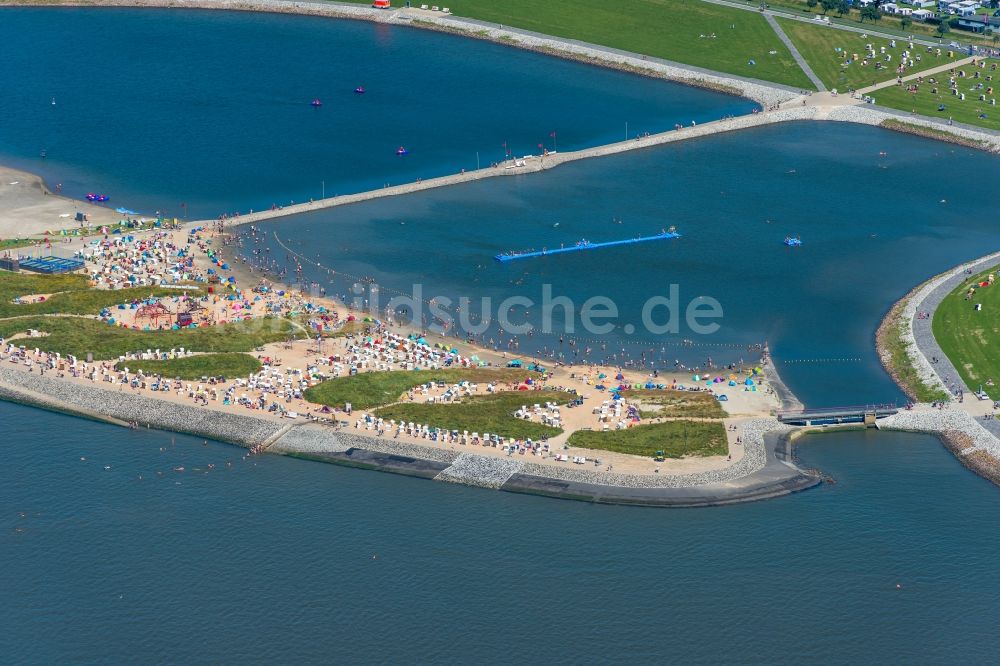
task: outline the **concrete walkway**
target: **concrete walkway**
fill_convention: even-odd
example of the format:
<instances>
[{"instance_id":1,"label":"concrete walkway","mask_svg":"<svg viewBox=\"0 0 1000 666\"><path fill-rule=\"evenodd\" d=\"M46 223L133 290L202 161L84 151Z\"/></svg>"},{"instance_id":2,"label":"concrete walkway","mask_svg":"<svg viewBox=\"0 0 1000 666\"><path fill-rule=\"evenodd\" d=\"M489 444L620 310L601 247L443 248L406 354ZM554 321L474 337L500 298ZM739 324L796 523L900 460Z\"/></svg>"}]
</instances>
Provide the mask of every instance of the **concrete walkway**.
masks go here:
<instances>
[{"instance_id":1,"label":"concrete walkway","mask_svg":"<svg viewBox=\"0 0 1000 666\"><path fill-rule=\"evenodd\" d=\"M800 53L797 48L778 23L773 15L769 13L765 13L764 18L771 26L779 38L786 46L789 50L793 58L807 76L812 82L819 92L825 92L827 89L823 82L815 73Z\"/></svg>"},{"instance_id":2,"label":"concrete walkway","mask_svg":"<svg viewBox=\"0 0 1000 666\"><path fill-rule=\"evenodd\" d=\"M975 60L982 59L975 57L968 57L963 59L952 61L943 65L913 73L903 77L902 82L907 82L919 78L943 72L972 63ZM898 79L892 79L870 86L856 90L857 94L865 95L877 90L899 85Z\"/></svg>"}]
</instances>

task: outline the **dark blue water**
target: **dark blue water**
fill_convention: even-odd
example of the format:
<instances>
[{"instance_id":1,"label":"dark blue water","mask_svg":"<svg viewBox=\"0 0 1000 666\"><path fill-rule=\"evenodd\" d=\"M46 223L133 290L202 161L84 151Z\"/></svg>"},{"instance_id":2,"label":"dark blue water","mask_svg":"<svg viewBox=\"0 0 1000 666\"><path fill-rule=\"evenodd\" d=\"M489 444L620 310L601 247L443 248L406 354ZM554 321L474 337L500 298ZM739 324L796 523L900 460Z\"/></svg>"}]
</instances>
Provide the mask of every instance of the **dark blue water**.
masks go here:
<instances>
[{"instance_id":1,"label":"dark blue water","mask_svg":"<svg viewBox=\"0 0 1000 666\"><path fill-rule=\"evenodd\" d=\"M777 500L729 508L672 510L606 507L461 487L270 456L242 462L239 449L159 432L135 432L0 403L8 445L0 476L0 580L4 659L13 663L297 663L305 660L344 663L623 663L637 660L679 663L991 663L1000 644L994 628L1000 584L996 569L1000 492L964 469L934 438L914 435L854 433L813 437L800 449L804 462L830 472L839 483ZM194 472L213 461L214 472Z\"/></svg>"},{"instance_id":2,"label":"dark blue water","mask_svg":"<svg viewBox=\"0 0 1000 666\"><path fill-rule=\"evenodd\" d=\"M755 105L739 98L619 73L487 43L414 29L308 17L169 10L4 8L0 13L0 54L4 63L4 93L0 98L0 161L40 173L73 197L93 192L110 194L112 203L146 211L161 210L194 218L315 198L332 194L359 191L475 168L477 150L482 166L504 158L504 144L517 155L539 152L538 145L567 150L623 139L626 122L632 135L749 111ZM395 156L399 145L411 151L405 158ZM318 110L309 104L316 97L324 103Z\"/></svg>"},{"instance_id":3,"label":"dark blue water","mask_svg":"<svg viewBox=\"0 0 1000 666\"><path fill-rule=\"evenodd\" d=\"M960 466L933 437L853 432L810 439L800 450L804 464L823 469L839 481L764 504L686 511L604 507L472 489L268 456L245 462L239 449L159 432L132 432L0 402L7 458L0 468L0 650L10 663L611 662L654 660L674 663L992 663L1000 492ZM603 339L574 336L605 353L727 357L766 339L790 384L808 403L841 403L898 396L871 352L873 329L888 305L917 281L992 249L994 215L981 185L997 174L997 160L976 152L865 128L808 123L741 133L567 166L544 175L487 182L333 210L271 226L294 247L345 274L377 277L388 289L423 283L428 294L538 297L542 283L577 300L602 293L620 305L619 328ZM0 160L45 174L69 193L110 192L115 203L194 216L330 194L474 167L501 157L505 139L520 154L552 139L566 149L617 139L627 120L634 133L750 108L727 98L441 35L306 18L128 10L0 10L0 52L8 63L0 102ZM695 294L718 298L726 313L713 336L645 336L623 332L649 296L677 283L685 304ZM611 240L678 225L685 238L671 242L496 266L496 251L576 241ZM790 252L780 238L801 233L805 245ZM553 347L555 337L537 336L524 344ZM413 151L404 161L391 152L402 143ZM698 347L677 347L677 338L694 337Z\"/></svg>"},{"instance_id":4,"label":"dark blue water","mask_svg":"<svg viewBox=\"0 0 1000 666\"><path fill-rule=\"evenodd\" d=\"M745 345L767 340L788 385L806 404L839 405L904 399L881 368L874 350L874 331L888 307L919 282L964 260L996 250L996 218L990 198L982 196L981 178L1000 175L1000 160L990 154L870 127L833 123L796 123L710 137L634 153L568 164L540 175L496 179L296 216L264 225L272 255L283 261L287 253L273 238L336 271L333 275L314 269L308 274L336 293L351 295L352 276L374 276L383 286L382 305L398 290L408 293L420 283L424 296L470 297L477 312L482 296L492 297L494 315L504 297L528 295L537 306L516 308L512 322L530 321L541 331L544 284L557 296L570 296L579 313L586 298L608 296L619 308L614 331L603 336L585 332L580 317L561 347L557 339L566 327L559 307L551 335L521 336L523 350L545 348L569 358L605 358L625 348L627 357L672 367L674 359L726 361L757 357ZM651 296L668 296L671 283L677 285L681 308L698 296L714 297L723 307L719 331L697 336L683 321L677 334L650 335L642 326L642 307ZM646 235L675 224L684 238L502 263L492 256L509 249L555 247L584 237L596 241ZM804 246L792 249L781 243L788 234L801 235ZM590 355L573 356L569 340L579 340L578 351L591 347ZM656 310L655 322L666 322L665 310ZM914 173L935 175L913 184Z\"/></svg>"}]
</instances>

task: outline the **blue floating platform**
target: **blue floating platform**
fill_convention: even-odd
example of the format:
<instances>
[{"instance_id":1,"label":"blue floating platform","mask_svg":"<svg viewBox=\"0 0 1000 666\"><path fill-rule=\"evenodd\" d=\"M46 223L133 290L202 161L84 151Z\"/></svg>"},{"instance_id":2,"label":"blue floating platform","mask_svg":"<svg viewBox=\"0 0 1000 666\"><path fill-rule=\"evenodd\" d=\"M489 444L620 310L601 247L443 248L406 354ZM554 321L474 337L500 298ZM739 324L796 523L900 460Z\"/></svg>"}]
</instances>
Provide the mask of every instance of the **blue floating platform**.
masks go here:
<instances>
[{"instance_id":1,"label":"blue floating platform","mask_svg":"<svg viewBox=\"0 0 1000 666\"><path fill-rule=\"evenodd\" d=\"M675 232L664 232L658 235L595 243L587 241L582 241L572 246L553 249L544 249L540 251L515 252L495 255L496 260L503 263L519 259L582 251L614 246L627 245L651 241L676 239L682 235Z\"/></svg>"},{"instance_id":2,"label":"blue floating platform","mask_svg":"<svg viewBox=\"0 0 1000 666\"><path fill-rule=\"evenodd\" d=\"M47 274L59 274L78 270L84 267L84 261L78 259L64 258L50 256L38 258L19 261L19 268L35 272Z\"/></svg>"}]
</instances>

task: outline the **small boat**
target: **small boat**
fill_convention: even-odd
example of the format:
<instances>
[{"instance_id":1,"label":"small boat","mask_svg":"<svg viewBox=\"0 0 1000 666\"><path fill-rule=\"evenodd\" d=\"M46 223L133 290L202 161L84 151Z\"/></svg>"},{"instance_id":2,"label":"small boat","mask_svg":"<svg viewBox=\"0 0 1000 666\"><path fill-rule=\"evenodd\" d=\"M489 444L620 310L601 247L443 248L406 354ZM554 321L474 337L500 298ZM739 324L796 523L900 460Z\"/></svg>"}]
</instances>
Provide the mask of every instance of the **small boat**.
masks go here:
<instances>
[{"instance_id":1,"label":"small boat","mask_svg":"<svg viewBox=\"0 0 1000 666\"><path fill-rule=\"evenodd\" d=\"M56 105L56 99L53 97L51 100L51 105Z\"/></svg>"},{"instance_id":2,"label":"small boat","mask_svg":"<svg viewBox=\"0 0 1000 666\"><path fill-rule=\"evenodd\" d=\"M401 156L407 155L408 151L405 147L401 146L396 150L396 155Z\"/></svg>"},{"instance_id":3,"label":"small boat","mask_svg":"<svg viewBox=\"0 0 1000 666\"><path fill-rule=\"evenodd\" d=\"M315 99L311 101L310 105L314 107L318 107L322 106L322 103L320 99Z\"/></svg>"},{"instance_id":4,"label":"small boat","mask_svg":"<svg viewBox=\"0 0 1000 666\"><path fill-rule=\"evenodd\" d=\"M798 247L802 245L802 240L798 237L786 237L783 242L786 246L793 247Z\"/></svg>"},{"instance_id":5,"label":"small boat","mask_svg":"<svg viewBox=\"0 0 1000 666\"><path fill-rule=\"evenodd\" d=\"M363 94L366 92L364 87L358 87L354 88L354 93L359 94Z\"/></svg>"}]
</instances>

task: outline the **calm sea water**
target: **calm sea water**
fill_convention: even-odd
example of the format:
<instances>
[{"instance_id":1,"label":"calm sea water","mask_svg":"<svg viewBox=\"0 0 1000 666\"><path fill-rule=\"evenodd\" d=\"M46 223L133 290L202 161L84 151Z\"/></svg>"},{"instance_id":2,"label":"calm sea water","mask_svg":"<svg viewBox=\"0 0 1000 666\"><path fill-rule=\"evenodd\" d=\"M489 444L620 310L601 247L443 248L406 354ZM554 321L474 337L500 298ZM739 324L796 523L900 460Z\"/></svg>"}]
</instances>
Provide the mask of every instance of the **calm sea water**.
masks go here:
<instances>
[{"instance_id":1,"label":"calm sea water","mask_svg":"<svg viewBox=\"0 0 1000 666\"><path fill-rule=\"evenodd\" d=\"M552 335L521 336L523 350L544 348L574 359L570 338L593 360L626 350L629 359L647 358L671 368L675 359L729 361L748 355L745 345L767 340L788 385L806 403L818 406L905 400L879 364L874 348L874 330L892 303L921 281L962 261L996 250L996 218L990 198L982 196L981 179L1000 175L1000 159L989 154L869 127L834 123L796 123L716 136L634 153L568 164L543 174L496 179L286 218L262 226L271 255L284 263L287 247L336 271L333 275L314 268L306 274L336 293L352 297L353 276L373 276L384 286L381 303L419 283L425 296L470 297L477 313L483 296L492 297L495 340L498 304L511 295L528 295L537 305L515 308L512 322L530 321L541 331L545 284L555 296L570 296L579 313L587 297L607 295L619 308L614 331L601 337L586 333L577 315L574 331L559 346L563 309L556 308ZM710 335L696 335L682 320L679 333L654 337L641 326L643 305L652 297L669 295L670 285L677 285L681 309L698 296L714 297L722 306L721 329ZM509 249L555 247L583 238L602 241L652 234L675 224L683 238L498 264L492 256ZM781 243L787 235L801 235L804 246L792 249ZM654 321L666 322L666 310L658 309ZM935 174L914 184L914 174Z\"/></svg>"},{"instance_id":2,"label":"calm sea water","mask_svg":"<svg viewBox=\"0 0 1000 666\"><path fill-rule=\"evenodd\" d=\"M4 8L0 13L0 53L4 60L5 93L0 97L0 161L44 174L51 185L61 183L66 194L106 193L114 205L181 215L184 202L191 217L215 217L222 212L255 209L322 196L346 193L476 168L476 151L483 166L504 158L504 143L516 154L538 153L538 144L568 150L622 139L627 122L630 134L749 112L754 105L747 100L555 59L483 42L414 29L310 17L174 10ZM403 158L394 154L401 145L411 152ZM309 106L318 97L322 108Z\"/></svg>"},{"instance_id":3,"label":"calm sea water","mask_svg":"<svg viewBox=\"0 0 1000 666\"><path fill-rule=\"evenodd\" d=\"M386 663L620 663L637 660L683 663L991 663L1000 644L994 628L1000 585L994 556L1000 546L1000 492L965 470L930 436L854 433L814 437L800 449L804 462L831 473L839 483L772 501L728 508L673 510L607 507L481 490L269 456L243 461L240 449L160 432L135 432L1 403L8 445L0 476L0 580L4 656L11 663L294 663L299 661Z\"/></svg>"},{"instance_id":4,"label":"calm sea water","mask_svg":"<svg viewBox=\"0 0 1000 666\"><path fill-rule=\"evenodd\" d=\"M244 460L240 449L161 432L135 432L0 403L8 448L0 474L0 651L13 663L497 662L603 663L642 659L687 663L992 662L1000 645L993 628L1000 582L995 570L1000 492L965 470L931 437L897 434L846 433L810 439L801 449L803 462L832 474L839 483L762 504L676 511L597 506L486 491L273 457ZM542 283L575 300L602 293L620 304L620 325L634 321L643 300L676 282L683 298L712 295L724 306L723 330L685 351L672 336L634 343L619 329L604 344L654 356L736 355L735 346L768 339L791 386L809 403L898 398L870 351L874 327L887 306L921 278L992 249L992 212L980 186L997 173L996 157L866 128L802 124L736 134L564 167L544 175L494 181L340 209L271 225L268 234L345 274L376 277L390 289L422 282L430 295L538 295ZM525 153L556 130L560 149L616 140L628 120L633 132L748 111L746 102L441 35L294 17L116 10L1 10L0 49L6 63L0 160L43 173L69 193L108 192L117 205L209 215L317 195L323 179L329 194L444 173L501 157L503 141ZM673 224L684 239L499 267L490 258L499 250L648 234ZM779 241L800 233L806 246L790 252ZM412 151L403 161L392 153L400 143Z\"/></svg>"}]
</instances>

